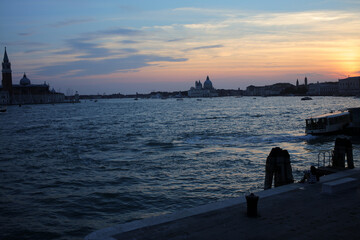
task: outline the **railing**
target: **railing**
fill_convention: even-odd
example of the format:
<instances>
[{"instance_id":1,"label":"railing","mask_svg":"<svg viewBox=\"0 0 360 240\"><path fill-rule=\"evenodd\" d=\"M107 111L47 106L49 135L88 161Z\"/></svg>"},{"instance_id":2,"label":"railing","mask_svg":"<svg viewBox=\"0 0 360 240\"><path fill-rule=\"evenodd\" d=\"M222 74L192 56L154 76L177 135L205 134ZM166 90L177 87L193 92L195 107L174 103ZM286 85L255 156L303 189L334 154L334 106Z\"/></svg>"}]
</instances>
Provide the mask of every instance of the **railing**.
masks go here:
<instances>
[{"instance_id":1,"label":"railing","mask_svg":"<svg viewBox=\"0 0 360 240\"><path fill-rule=\"evenodd\" d=\"M331 164L331 162L333 154L333 150L321 150L318 154L318 167L320 167L321 160L322 162L322 167L326 167L326 163L328 160L328 166L332 165ZM326 159L327 158L329 159Z\"/></svg>"}]
</instances>

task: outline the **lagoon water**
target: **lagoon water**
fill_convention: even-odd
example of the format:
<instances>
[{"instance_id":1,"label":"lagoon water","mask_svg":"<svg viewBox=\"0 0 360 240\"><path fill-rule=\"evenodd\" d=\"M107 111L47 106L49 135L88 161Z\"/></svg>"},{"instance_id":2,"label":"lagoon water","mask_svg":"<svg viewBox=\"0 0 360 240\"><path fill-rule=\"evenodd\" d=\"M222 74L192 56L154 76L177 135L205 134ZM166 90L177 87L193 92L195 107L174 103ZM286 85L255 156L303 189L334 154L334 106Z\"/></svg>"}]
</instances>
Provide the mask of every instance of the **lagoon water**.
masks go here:
<instances>
[{"instance_id":1,"label":"lagoon water","mask_svg":"<svg viewBox=\"0 0 360 240\"><path fill-rule=\"evenodd\" d=\"M187 99L182 101L154 99L122 99L91 101L87 100L77 104L11 106L6 113L0 115L0 239L81 239L92 231L117 224L167 213L241 195L249 191L258 191L263 188L265 163L267 157L273 147L280 147L289 151L295 180L300 180L303 171L313 164L317 164L319 150L332 150L336 136L317 137L304 135L305 118L334 110L360 106L360 99L337 97L314 97L312 101L301 101L299 97L244 97L240 98L226 97L227 98ZM355 166L359 165L360 142L353 138Z\"/></svg>"}]
</instances>

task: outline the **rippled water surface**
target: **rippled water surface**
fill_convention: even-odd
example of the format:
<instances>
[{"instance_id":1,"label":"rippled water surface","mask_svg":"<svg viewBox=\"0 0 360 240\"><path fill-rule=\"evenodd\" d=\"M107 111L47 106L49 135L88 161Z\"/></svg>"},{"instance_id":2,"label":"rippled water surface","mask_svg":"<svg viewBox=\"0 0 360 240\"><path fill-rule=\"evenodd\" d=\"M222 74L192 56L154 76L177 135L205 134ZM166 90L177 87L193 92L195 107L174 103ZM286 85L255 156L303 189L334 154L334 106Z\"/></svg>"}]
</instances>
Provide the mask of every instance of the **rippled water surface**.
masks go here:
<instances>
[{"instance_id":1,"label":"rippled water surface","mask_svg":"<svg viewBox=\"0 0 360 240\"><path fill-rule=\"evenodd\" d=\"M300 101L300 97L257 97L228 98L193 99L141 100L125 99L90 101L74 104L11 106L6 113L0 115L0 239L81 239L94 230L133 220L154 216L227 198L236 197L247 191L260 190L263 186L266 157L274 146L289 150L295 179L300 179L303 170L316 163L319 150L329 150L333 148L336 136L318 137L304 135L305 117L349 107L360 107L360 99L335 97L315 97L313 101ZM360 144L358 140L353 138L355 165L359 163Z\"/></svg>"}]
</instances>

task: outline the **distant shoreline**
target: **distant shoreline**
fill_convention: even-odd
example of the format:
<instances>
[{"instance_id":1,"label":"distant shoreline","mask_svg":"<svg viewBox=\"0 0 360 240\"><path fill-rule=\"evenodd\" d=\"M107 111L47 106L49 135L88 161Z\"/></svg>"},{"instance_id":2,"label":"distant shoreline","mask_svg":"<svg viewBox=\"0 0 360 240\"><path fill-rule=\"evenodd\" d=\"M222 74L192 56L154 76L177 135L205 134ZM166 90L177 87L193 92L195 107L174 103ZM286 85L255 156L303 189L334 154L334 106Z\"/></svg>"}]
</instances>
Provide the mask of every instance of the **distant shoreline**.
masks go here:
<instances>
[{"instance_id":1,"label":"distant shoreline","mask_svg":"<svg viewBox=\"0 0 360 240\"><path fill-rule=\"evenodd\" d=\"M154 99L157 94L160 94L163 98L179 98L178 96L179 92L151 92L153 93L145 94L130 94L126 95L120 94L98 95L91 95L93 94L85 95L80 95L79 98L82 99L120 99L124 98L145 99ZM320 96L335 97L357 97L355 96L333 95L308 95L304 94L298 95L291 94L277 95L247 95L236 93L234 92L239 90L224 90L217 97L213 97L213 98L224 97L280 97L296 97L313 96L317 96L322 97ZM188 97L187 95L183 94L181 98L211 98L209 97Z\"/></svg>"}]
</instances>

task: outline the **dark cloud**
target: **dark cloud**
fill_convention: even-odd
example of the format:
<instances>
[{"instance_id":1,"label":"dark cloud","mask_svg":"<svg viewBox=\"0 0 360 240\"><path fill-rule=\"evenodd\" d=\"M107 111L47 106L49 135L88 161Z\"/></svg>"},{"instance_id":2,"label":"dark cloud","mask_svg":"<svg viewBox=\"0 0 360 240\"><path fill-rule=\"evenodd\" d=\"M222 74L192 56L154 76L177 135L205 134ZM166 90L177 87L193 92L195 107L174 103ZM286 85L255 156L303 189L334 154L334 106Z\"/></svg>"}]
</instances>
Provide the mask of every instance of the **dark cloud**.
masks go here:
<instances>
[{"instance_id":1,"label":"dark cloud","mask_svg":"<svg viewBox=\"0 0 360 240\"><path fill-rule=\"evenodd\" d=\"M27 54L32 53L39 53L45 51L41 49L34 49L25 51L23 52Z\"/></svg>"},{"instance_id":2,"label":"dark cloud","mask_svg":"<svg viewBox=\"0 0 360 240\"><path fill-rule=\"evenodd\" d=\"M176 38L178 39L172 39L166 41L168 42L176 42L184 40L184 38Z\"/></svg>"},{"instance_id":3,"label":"dark cloud","mask_svg":"<svg viewBox=\"0 0 360 240\"><path fill-rule=\"evenodd\" d=\"M141 31L123 28L118 28L116 29L104 30L86 33L77 38L65 40L68 49L64 51L59 51L55 54L76 54L80 55L74 61L56 65L45 67L38 69L39 73L45 75L59 75L66 74L73 77L87 76L109 74L121 71L121 72L136 71L141 68L148 66L155 65L156 62L182 62L188 60L185 58L178 58L154 55L138 54L138 49L132 48L115 48L110 51L109 49L103 47L98 43L94 43L93 41L103 36L116 35L131 36L142 35ZM131 40L125 40L121 42L125 44L136 43L138 42Z\"/></svg>"},{"instance_id":4,"label":"dark cloud","mask_svg":"<svg viewBox=\"0 0 360 240\"><path fill-rule=\"evenodd\" d=\"M101 30L84 34L84 37L94 38L98 37L107 36L135 36L142 35L143 33L142 31L133 29L123 28L115 28L113 29Z\"/></svg>"},{"instance_id":5,"label":"dark cloud","mask_svg":"<svg viewBox=\"0 0 360 240\"><path fill-rule=\"evenodd\" d=\"M76 39L72 39L66 40L66 44L69 48L69 50L59 51L55 53L58 54L81 54L83 55L78 57L80 58L90 58L109 57L112 53L106 48L101 47L99 44L91 43L87 42L85 38L78 38Z\"/></svg>"},{"instance_id":6,"label":"dark cloud","mask_svg":"<svg viewBox=\"0 0 360 240\"><path fill-rule=\"evenodd\" d=\"M124 28L115 28L117 29L112 29L99 31L94 33L96 35L115 35L130 36L134 36L142 34L142 31L132 29Z\"/></svg>"},{"instance_id":7,"label":"dark cloud","mask_svg":"<svg viewBox=\"0 0 360 240\"><path fill-rule=\"evenodd\" d=\"M139 51L137 49L131 48L124 48L119 50L122 52L125 53L136 53Z\"/></svg>"},{"instance_id":8,"label":"dark cloud","mask_svg":"<svg viewBox=\"0 0 360 240\"><path fill-rule=\"evenodd\" d=\"M92 58L109 57L117 53L118 54L122 54L137 53L138 51L139 50L133 48L129 48L115 49L116 53L112 52L111 52L106 48L102 47L98 44L87 42L85 38L79 38L75 39L72 39L66 40L66 44L69 48L68 50L60 51L59 51L55 54L71 54L78 53L83 54L77 58Z\"/></svg>"},{"instance_id":9,"label":"dark cloud","mask_svg":"<svg viewBox=\"0 0 360 240\"><path fill-rule=\"evenodd\" d=\"M3 44L7 46L18 46L35 47L43 47L48 46L48 44L41 42L22 41L12 41L10 42L4 42Z\"/></svg>"},{"instance_id":10,"label":"dark cloud","mask_svg":"<svg viewBox=\"0 0 360 240\"><path fill-rule=\"evenodd\" d=\"M220 48L225 47L222 45L210 45L206 46L202 46L193 48L186 49L185 51L197 50L204 49Z\"/></svg>"},{"instance_id":11,"label":"dark cloud","mask_svg":"<svg viewBox=\"0 0 360 240\"><path fill-rule=\"evenodd\" d=\"M22 33L18 33L19 36L29 36L33 34L32 32L24 32Z\"/></svg>"},{"instance_id":12,"label":"dark cloud","mask_svg":"<svg viewBox=\"0 0 360 240\"><path fill-rule=\"evenodd\" d=\"M139 55L141 54L120 58L109 59L99 60L82 60L51 66L44 67L37 70L40 74L45 75L59 75L68 73L72 73L72 77L85 76L90 76L95 75L108 74L120 71L133 71L140 68L152 65L154 65L153 62L182 62L188 60L185 58L177 58L167 57L152 55Z\"/></svg>"},{"instance_id":13,"label":"dark cloud","mask_svg":"<svg viewBox=\"0 0 360 240\"><path fill-rule=\"evenodd\" d=\"M70 49L56 52L56 54L82 54L77 58L100 58L109 57L114 54L129 53L135 53L139 50L131 48L115 49L111 52L106 48L103 47L99 44L90 42L98 39L104 36L111 36L115 35L116 36L120 35L127 36L131 36L142 35L142 31L124 28L115 28L117 29L99 30L101 31L90 32L82 34L77 38L65 40L66 45ZM137 43L136 41L130 40L125 40L121 43L128 44L133 43Z\"/></svg>"},{"instance_id":14,"label":"dark cloud","mask_svg":"<svg viewBox=\"0 0 360 240\"><path fill-rule=\"evenodd\" d=\"M138 41L130 40L124 40L120 41L120 43L127 44L133 44L138 43Z\"/></svg>"},{"instance_id":15,"label":"dark cloud","mask_svg":"<svg viewBox=\"0 0 360 240\"><path fill-rule=\"evenodd\" d=\"M53 27L57 28L71 25L84 23L94 21L94 19L89 18L87 19L74 19L63 21L58 22L50 25L52 27Z\"/></svg>"}]
</instances>

